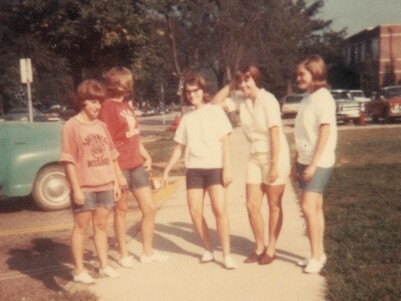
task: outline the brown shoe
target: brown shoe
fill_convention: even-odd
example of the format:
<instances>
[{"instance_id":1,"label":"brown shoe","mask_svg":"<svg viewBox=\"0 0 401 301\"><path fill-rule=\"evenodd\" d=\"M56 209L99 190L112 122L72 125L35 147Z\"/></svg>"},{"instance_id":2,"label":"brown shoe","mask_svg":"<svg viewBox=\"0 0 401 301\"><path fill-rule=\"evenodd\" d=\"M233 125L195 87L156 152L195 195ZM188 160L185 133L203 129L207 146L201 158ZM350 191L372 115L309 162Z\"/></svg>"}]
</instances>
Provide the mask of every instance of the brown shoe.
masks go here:
<instances>
[{"instance_id":1,"label":"brown shoe","mask_svg":"<svg viewBox=\"0 0 401 301\"><path fill-rule=\"evenodd\" d=\"M266 248L264 248L263 252L260 254L256 254L258 253L254 252L247 257L244 262L245 263L254 263L259 261L261 256L266 253Z\"/></svg>"},{"instance_id":2,"label":"brown shoe","mask_svg":"<svg viewBox=\"0 0 401 301\"><path fill-rule=\"evenodd\" d=\"M265 252L259 256L258 264L259 263L261 265L265 265L269 264L275 259L275 255L271 256L269 255Z\"/></svg>"}]
</instances>

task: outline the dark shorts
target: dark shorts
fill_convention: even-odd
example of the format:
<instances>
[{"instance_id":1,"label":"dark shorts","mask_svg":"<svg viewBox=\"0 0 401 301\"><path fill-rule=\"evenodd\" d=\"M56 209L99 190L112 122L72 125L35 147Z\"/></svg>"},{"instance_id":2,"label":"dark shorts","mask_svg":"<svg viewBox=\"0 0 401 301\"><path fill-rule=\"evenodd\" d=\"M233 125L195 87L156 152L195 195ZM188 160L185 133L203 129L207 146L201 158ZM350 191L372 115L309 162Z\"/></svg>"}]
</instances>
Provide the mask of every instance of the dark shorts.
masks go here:
<instances>
[{"instance_id":1,"label":"dark shorts","mask_svg":"<svg viewBox=\"0 0 401 301\"><path fill-rule=\"evenodd\" d=\"M222 185L222 168L214 169L195 169L187 169L186 176L186 183L187 189L204 189L210 186L215 185Z\"/></svg>"},{"instance_id":2,"label":"dark shorts","mask_svg":"<svg viewBox=\"0 0 401 301\"><path fill-rule=\"evenodd\" d=\"M296 167L297 177L299 184L302 190L312 192L322 193L325 191L334 168L332 167L327 168L317 167L315 172L310 182L306 182L303 178L303 174L304 170L309 166L298 163L296 163Z\"/></svg>"},{"instance_id":3,"label":"dark shorts","mask_svg":"<svg viewBox=\"0 0 401 301\"><path fill-rule=\"evenodd\" d=\"M72 191L70 195L71 199L72 209L75 212L92 211L99 207L113 208L114 204L113 195L113 190L105 190L107 191L93 192L84 192L85 202L82 206L76 204L73 200L73 193Z\"/></svg>"},{"instance_id":4,"label":"dark shorts","mask_svg":"<svg viewBox=\"0 0 401 301\"><path fill-rule=\"evenodd\" d=\"M127 185L129 190L131 191L137 189L150 186L148 175L143 166L141 166L134 169L126 170L122 170L122 172L127 181Z\"/></svg>"}]
</instances>

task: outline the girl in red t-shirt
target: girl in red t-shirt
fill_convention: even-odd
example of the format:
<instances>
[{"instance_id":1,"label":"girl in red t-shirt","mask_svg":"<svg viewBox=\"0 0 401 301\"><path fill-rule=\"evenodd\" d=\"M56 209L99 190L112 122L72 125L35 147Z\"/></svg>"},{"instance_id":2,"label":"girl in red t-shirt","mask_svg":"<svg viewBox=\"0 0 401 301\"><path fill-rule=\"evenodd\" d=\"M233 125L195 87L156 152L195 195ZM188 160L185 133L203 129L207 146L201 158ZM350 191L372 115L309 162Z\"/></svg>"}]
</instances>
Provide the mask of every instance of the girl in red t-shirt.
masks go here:
<instances>
[{"instance_id":1,"label":"girl in red t-shirt","mask_svg":"<svg viewBox=\"0 0 401 301\"><path fill-rule=\"evenodd\" d=\"M152 197L147 171L151 169L151 158L140 139L140 132L137 118L133 109L127 101L128 97L133 93L133 75L126 67L114 67L104 74L107 96L99 115L99 118L106 123L119 154L118 161L123 173L126 178L128 187L123 187L122 195L119 201L115 207L114 222L115 235L118 243L120 256L119 261L120 265L127 268L133 267L133 257L128 255L127 245L125 237L126 233L126 217L128 209L128 191L131 191L137 201L142 212L141 229L143 248L140 260L143 263L158 261L165 261L170 258L166 255L154 251L152 246L154 233L155 215L156 209Z\"/></svg>"}]
</instances>

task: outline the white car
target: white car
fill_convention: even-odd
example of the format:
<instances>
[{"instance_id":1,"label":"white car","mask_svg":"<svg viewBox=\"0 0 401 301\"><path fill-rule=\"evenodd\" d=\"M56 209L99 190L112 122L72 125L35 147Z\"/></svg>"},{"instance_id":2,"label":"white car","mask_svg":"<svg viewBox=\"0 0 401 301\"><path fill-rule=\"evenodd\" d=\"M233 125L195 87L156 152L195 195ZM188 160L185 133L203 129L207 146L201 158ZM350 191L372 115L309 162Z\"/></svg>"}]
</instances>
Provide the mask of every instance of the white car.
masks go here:
<instances>
[{"instance_id":1,"label":"white car","mask_svg":"<svg viewBox=\"0 0 401 301\"><path fill-rule=\"evenodd\" d=\"M300 107L300 103L303 98L306 94L291 94L286 96L281 99L281 113L283 118L295 117L297 114Z\"/></svg>"},{"instance_id":2,"label":"white car","mask_svg":"<svg viewBox=\"0 0 401 301\"><path fill-rule=\"evenodd\" d=\"M365 103L370 101L370 99L366 97L363 91L361 90L348 90L349 93L353 99L360 103Z\"/></svg>"}]
</instances>

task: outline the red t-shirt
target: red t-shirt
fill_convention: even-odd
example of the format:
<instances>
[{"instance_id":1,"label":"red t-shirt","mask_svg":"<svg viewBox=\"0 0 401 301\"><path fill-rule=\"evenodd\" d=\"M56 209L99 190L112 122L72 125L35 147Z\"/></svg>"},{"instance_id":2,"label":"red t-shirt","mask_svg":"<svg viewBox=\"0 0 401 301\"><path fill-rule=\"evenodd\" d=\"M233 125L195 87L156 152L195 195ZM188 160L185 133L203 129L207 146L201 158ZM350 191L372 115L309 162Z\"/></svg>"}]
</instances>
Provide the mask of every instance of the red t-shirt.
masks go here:
<instances>
[{"instance_id":1,"label":"red t-shirt","mask_svg":"<svg viewBox=\"0 0 401 301\"><path fill-rule=\"evenodd\" d=\"M106 123L112 137L114 143L119 153L118 161L120 168L124 170L136 168L143 165L145 161L139 151L140 141L140 133L138 121L133 109L126 101L120 102L110 100L106 100L103 104L100 112L98 118Z\"/></svg>"},{"instance_id":2,"label":"red t-shirt","mask_svg":"<svg viewBox=\"0 0 401 301\"><path fill-rule=\"evenodd\" d=\"M113 160L117 158L118 154L106 125L97 119L89 123L80 122L77 117L72 117L63 127L61 137L61 150L59 160L61 162L70 162L75 165L78 181L82 189L88 191L100 191L112 189L115 178L115 173L113 164Z\"/></svg>"}]
</instances>

